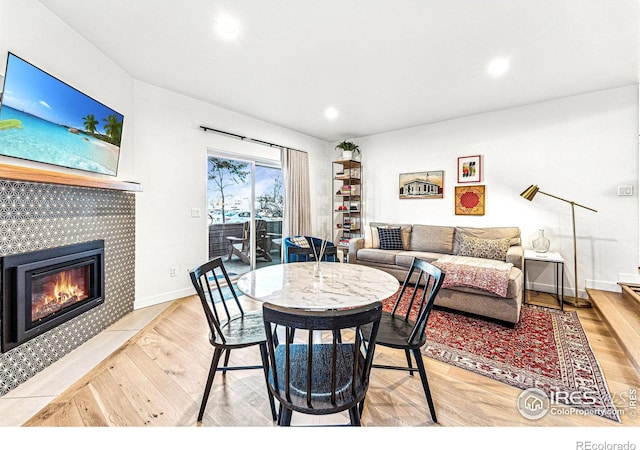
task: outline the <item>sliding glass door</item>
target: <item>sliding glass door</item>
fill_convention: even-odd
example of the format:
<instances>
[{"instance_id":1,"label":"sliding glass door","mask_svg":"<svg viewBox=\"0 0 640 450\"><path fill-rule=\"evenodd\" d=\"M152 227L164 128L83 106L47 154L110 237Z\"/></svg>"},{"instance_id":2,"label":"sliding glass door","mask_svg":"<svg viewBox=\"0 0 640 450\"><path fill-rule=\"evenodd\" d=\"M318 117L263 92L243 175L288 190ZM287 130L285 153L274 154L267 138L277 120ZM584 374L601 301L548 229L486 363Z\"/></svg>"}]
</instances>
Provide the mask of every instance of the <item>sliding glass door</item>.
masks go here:
<instances>
[{"instance_id":1,"label":"sliding glass door","mask_svg":"<svg viewBox=\"0 0 640 450\"><path fill-rule=\"evenodd\" d=\"M278 161L264 161L210 152L208 156L207 185L207 199L209 238L209 258L221 256L229 273L233 277L241 275L255 268L281 262L280 249L282 240L283 196L282 172Z\"/></svg>"}]
</instances>

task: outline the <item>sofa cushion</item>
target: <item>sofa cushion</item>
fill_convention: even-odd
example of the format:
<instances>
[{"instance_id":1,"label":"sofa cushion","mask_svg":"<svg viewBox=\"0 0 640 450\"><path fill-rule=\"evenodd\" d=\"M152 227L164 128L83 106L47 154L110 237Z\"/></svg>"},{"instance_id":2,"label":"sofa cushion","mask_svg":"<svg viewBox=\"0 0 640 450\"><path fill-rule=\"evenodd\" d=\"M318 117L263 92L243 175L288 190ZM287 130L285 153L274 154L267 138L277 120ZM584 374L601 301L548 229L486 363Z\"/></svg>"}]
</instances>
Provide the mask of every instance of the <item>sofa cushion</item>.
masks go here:
<instances>
[{"instance_id":1,"label":"sofa cushion","mask_svg":"<svg viewBox=\"0 0 640 450\"><path fill-rule=\"evenodd\" d=\"M404 250L411 250L411 246L412 224L393 224L377 222L371 222L368 224L372 227L381 228L401 228L401 233L403 245Z\"/></svg>"},{"instance_id":2,"label":"sofa cushion","mask_svg":"<svg viewBox=\"0 0 640 450\"><path fill-rule=\"evenodd\" d=\"M463 256L488 259L494 260L505 261L510 244L510 238L492 239L484 239L466 235L462 235L460 242L460 246L458 255Z\"/></svg>"},{"instance_id":3,"label":"sofa cushion","mask_svg":"<svg viewBox=\"0 0 640 450\"><path fill-rule=\"evenodd\" d=\"M444 255L442 253L426 252L408 251L397 253L395 261L396 265L408 268L412 265L414 258L419 258L424 260L430 262L434 261Z\"/></svg>"},{"instance_id":4,"label":"sofa cushion","mask_svg":"<svg viewBox=\"0 0 640 450\"><path fill-rule=\"evenodd\" d=\"M396 255L402 251L387 250L375 249L369 249L363 248L358 251L357 256L358 261L366 263L386 264L395 265L396 263Z\"/></svg>"},{"instance_id":5,"label":"sofa cushion","mask_svg":"<svg viewBox=\"0 0 640 450\"><path fill-rule=\"evenodd\" d=\"M369 249L373 248L375 249L380 248L378 228L370 225L364 225L364 247Z\"/></svg>"},{"instance_id":6,"label":"sofa cushion","mask_svg":"<svg viewBox=\"0 0 640 450\"><path fill-rule=\"evenodd\" d=\"M453 251L454 227L425 225L416 224L412 226L410 250L415 251L432 252L436 253L451 254Z\"/></svg>"},{"instance_id":7,"label":"sofa cushion","mask_svg":"<svg viewBox=\"0 0 640 450\"><path fill-rule=\"evenodd\" d=\"M385 250L404 250L402 240L400 228L379 228L378 230L380 242L380 249Z\"/></svg>"}]
</instances>

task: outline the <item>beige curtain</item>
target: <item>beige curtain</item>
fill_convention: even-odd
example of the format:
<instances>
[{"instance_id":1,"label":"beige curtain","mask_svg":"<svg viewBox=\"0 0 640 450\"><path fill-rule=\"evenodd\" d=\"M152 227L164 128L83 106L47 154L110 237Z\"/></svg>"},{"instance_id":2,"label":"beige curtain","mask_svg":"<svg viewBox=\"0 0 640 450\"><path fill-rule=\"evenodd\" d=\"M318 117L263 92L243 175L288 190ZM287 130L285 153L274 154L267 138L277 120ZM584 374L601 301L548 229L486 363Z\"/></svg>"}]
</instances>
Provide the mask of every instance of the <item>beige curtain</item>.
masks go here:
<instances>
[{"instance_id":1,"label":"beige curtain","mask_svg":"<svg viewBox=\"0 0 640 450\"><path fill-rule=\"evenodd\" d=\"M312 231L311 220L310 192L309 177L309 166L308 153L291 149L283 149L281 155L285 192L283 230L282 228L283 237L302 235L310 235Z\"/></svg>"}]
</instances>

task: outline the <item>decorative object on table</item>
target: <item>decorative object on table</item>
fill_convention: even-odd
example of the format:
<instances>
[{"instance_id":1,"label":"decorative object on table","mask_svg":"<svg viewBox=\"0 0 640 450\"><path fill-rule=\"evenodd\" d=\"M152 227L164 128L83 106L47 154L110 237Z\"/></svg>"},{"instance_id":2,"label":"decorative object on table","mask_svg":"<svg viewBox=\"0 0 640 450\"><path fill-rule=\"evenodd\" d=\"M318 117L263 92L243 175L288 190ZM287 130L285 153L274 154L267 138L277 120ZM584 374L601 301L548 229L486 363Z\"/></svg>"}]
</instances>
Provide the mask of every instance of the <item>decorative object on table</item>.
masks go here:
<instances>
[{"instance_id":1,"label":"decorative object on table","mask_svg":"<svg viewBox=\"0 0 640 450\"><path fill-rule=\"evenodd\" d=\"M455 215L485 215L485 185L474 185L472 186L455 186Z\"/></svg>"},{"instance_id":2,"label":"decorative object on table","mask_svg":"<svg viewBox=\"0 0 640 450\"><path fill-rule=\"evenodd\" d=\"M591 307L592 305L590 301L586 299L581 299L578 297L579 293L578 284L577 247L575 219L575 206L577 206L597 213L597 210L557 196L541 191L537 185L531 185L524 191L520 195L527 200L532 201L536 194L540 193L548 196L571 204L572 218L573 243L574 265L574 289L575 291L573 301L569 300L568 303L575 307Z\"/></svg>"},{"instance_id":3,"label":"decorative object on table","mask_svg":"<svg viewBox=\"0 0 640 450\"><path fill-rule=\"evenodd\" d=\"M357 160L357 158L361 153L358 146L352 142L345 140L337 145L335 148L342 151L342 160Z\"/></svg>"},{"instance_id":4,"label":"decorative object on table","mask_svg":"<svg viewBox=\"0 0 640 450\"><path fill-rule=\"evenodd\" d=\"M438 171L420 172L399 174L399 199L424 199L443 198L444 188L444 171Z\"/></svg>"},{"instance_id":5,"label":"decorative object on table","mask_svg":"<svg viewBox=\"0 0 640 450\"><path fill-rule=\"evenodd\" d=\"M481 155L476 155L474 156L467 156L458 158L458 183L477 183L481 182Z\"/></svg>"},{"instance_id":6,"label":"decorative object on table","mask_svg":"<svg viewBox=\"0 0 640 450\"><path fill-rule=\"evenodd\" d=\"M314 244L313 248L315 260L314 271L314 277L319 278L317 277L322 277L322 260L324 256L326 244L327 244L327 240L323 238L321 244L319 251Z\"/></svg>"},{"instance_id":7,"label":"decorative object on table","mask_svg":"<svg viewBox=\"0 0 640 450\"><path fill-rule=\"evenodd\" d=\"M537 253L545 253L549 250L550 244L549 239L545 237L544 233L544 229L538 229L538 237L532 242L533 248Z\"/></svg>"},{"instance_id":8,"label":"decorative object on table","mask_svg":"<svg viewBox=\"0 0 640 450\"><path fill-rule=\"evenodd\" d=\"M549 396L552 392L584 392L584 395L576 395L574 408L619 422L620 418L598 361L590 345L577 313L530 305L522 305L520 322L510 328L493 322L445 310L434 309L429 318L426 329L426 343L421 353L431 358L484 376L520 389L539 388ZM405 293L399 307L405 312L414 290L410 287ZM391 311L398 294L382 301L384 311ZM417 308L414 304L411 318L415 318Z\"/></svg>"}]
</instances>

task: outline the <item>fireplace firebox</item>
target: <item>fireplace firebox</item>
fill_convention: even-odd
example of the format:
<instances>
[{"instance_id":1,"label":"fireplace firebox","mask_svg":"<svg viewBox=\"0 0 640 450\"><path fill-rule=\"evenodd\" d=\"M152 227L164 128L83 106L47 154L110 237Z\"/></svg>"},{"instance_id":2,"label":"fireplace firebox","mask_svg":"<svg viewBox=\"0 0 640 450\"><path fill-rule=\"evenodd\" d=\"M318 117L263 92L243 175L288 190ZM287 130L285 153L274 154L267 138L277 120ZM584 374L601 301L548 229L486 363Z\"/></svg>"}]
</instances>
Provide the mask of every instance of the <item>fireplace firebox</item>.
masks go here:
<instances>
[{"instance_id":1,"label":"fireplace firebox","mask_svg":"<svg viewBox=\"0 0 640 450\"><path fill-rule=\"evenodd\" d=\"M104 240L88 242L2 257L2 297L0 318L2 334L2 349L3 353L95 307L104 302Z\"/></svg>"}]
</instances>

